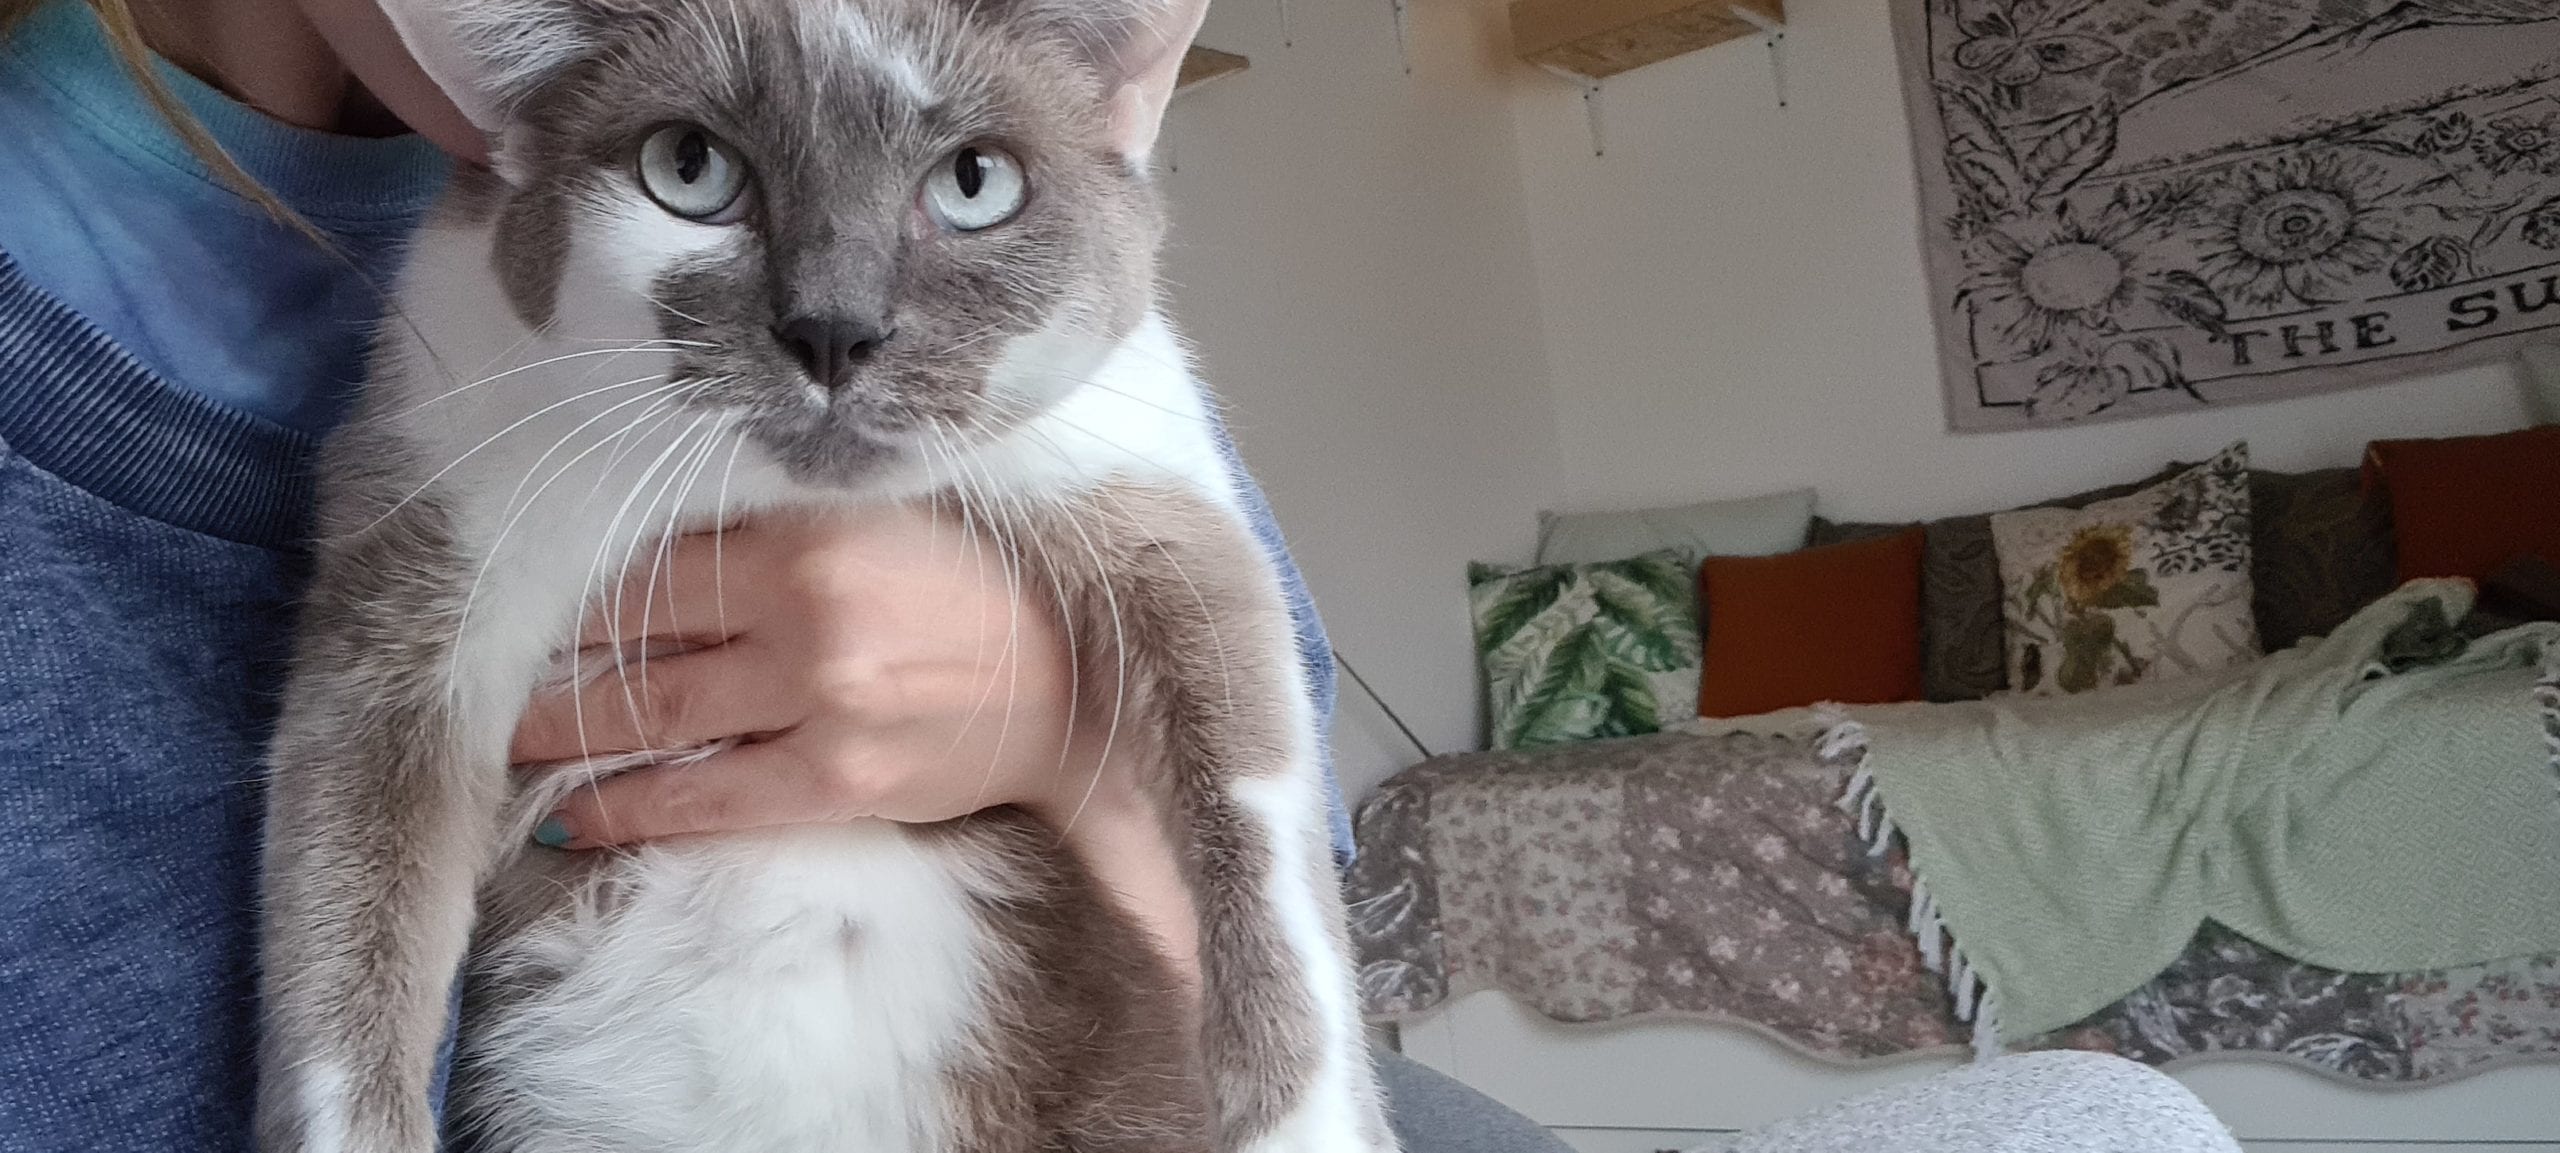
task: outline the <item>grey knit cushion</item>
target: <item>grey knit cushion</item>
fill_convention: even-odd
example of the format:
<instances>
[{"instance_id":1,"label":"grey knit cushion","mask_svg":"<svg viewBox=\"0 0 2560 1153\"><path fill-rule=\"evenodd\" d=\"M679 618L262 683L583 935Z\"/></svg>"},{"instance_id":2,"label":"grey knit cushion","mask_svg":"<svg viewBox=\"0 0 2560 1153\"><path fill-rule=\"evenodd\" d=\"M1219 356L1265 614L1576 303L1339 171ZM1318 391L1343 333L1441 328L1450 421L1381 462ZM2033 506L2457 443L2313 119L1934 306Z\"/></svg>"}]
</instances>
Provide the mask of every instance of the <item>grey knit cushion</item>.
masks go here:
<instances>
[{"instance_id":1,"label":"grey knit cushion","mask_svg":"<svg viewBox=\"0 0 2560 1153\"><path fill-rule=\"evenodd\" d=\"M2225 1128L2183 1085L2154 1069L2119 1058L2086 1052L2050 1051L2010 1056L1852 1098L1747 1135L1731 1146L1730 1153L2230 1153L2241 1149Z\"/></svg>"}]
</instances>

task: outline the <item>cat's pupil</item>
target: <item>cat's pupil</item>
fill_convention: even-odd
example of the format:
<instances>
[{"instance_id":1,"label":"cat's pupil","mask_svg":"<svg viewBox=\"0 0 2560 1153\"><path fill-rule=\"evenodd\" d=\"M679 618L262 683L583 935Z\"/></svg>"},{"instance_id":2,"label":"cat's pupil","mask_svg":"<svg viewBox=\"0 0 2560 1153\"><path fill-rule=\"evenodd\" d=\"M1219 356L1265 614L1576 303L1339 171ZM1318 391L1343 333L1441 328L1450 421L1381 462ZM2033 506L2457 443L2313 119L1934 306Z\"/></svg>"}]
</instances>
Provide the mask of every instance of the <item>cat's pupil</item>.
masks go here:
<instances>
[{"instance_id":1,"label":"cat's pupil","mask_svg":"<svg viewBox=\"0 0 2560 1153\"><path fill-rule=\"evenodd\" d=\"M974 199L983 188L986 168L990 162L975 148L964 148L957 153L954 159L954 177L958 188L964 197Z\"/></svg>"},{"instance_id":2,"label":"cat's pupil","mask_svg":"<svg viewBox=\"0 0 2560 1153\"><path fill-rule=\"evenodd\" d=\"M710 149L705 136L699 132L688 132L681 138L676 150L676 174L681 181L687 184L693 183L701 177L709 161Z\"/></svg>"}]
</instances>

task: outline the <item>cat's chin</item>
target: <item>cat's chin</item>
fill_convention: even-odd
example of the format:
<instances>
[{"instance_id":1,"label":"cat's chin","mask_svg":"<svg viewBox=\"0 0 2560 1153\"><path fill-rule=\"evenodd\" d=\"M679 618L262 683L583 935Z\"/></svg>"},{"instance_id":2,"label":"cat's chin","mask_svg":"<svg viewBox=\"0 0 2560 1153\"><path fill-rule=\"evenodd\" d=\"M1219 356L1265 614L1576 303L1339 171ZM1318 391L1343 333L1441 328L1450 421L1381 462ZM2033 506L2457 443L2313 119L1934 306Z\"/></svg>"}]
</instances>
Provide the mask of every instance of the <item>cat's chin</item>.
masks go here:
<instances>
[{"instance_id":1,"label":"cat's chin","mask_svg":"<svg viewBox=\"0 0 2560 1153\"><path fill-rule=\"evenodd\" d=\"M899 479L921 471L922 455L910 437L841 428L782 427L750 425L749 436L767 454L793 484L806 488L866 492L896 485Z\"/></svg>"}]
</instances>

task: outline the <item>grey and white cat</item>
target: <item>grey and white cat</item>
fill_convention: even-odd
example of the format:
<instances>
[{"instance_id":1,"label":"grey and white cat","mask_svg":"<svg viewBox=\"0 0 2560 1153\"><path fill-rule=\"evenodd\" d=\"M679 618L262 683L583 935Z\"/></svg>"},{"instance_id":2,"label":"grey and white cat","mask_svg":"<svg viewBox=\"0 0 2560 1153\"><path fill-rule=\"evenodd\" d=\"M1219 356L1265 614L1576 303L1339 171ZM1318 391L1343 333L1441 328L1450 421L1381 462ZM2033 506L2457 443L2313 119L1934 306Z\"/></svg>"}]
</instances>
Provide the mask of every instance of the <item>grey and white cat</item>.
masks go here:
<instances>
[{"instance_id":1,"label":"grey and white cat","mask_svg":"<svg viewBox=\"0 0 2560 1153\"><path fill-rule=\"evenodd\" d=\"M1325 835L1316 736L1281 593L1240 509L1183 348L1155 307L1161 215L1143 163L1203 0L394 0L386 6L412 50L493 140L494 173L465 175L417 236L359 413L327 448L318 568L274 751L266 866L258 1141L264 1153L429 1153L428 1087L457 968L470 965L453 1110L488 1153L1185 1151L1376 1153L1391 1150L1358 1022ZM543 805L507 772L509 732L592 600L668 532L794 508L951 495L1065 615L1085 684L1118 687L1184 865L1201 926L1202 1009L1182 1011L1169 966L1042 827L1004 811L937 827L862 823L692 839L609 855L528 849L519 814Z\"/></svg>"}]
</instances>

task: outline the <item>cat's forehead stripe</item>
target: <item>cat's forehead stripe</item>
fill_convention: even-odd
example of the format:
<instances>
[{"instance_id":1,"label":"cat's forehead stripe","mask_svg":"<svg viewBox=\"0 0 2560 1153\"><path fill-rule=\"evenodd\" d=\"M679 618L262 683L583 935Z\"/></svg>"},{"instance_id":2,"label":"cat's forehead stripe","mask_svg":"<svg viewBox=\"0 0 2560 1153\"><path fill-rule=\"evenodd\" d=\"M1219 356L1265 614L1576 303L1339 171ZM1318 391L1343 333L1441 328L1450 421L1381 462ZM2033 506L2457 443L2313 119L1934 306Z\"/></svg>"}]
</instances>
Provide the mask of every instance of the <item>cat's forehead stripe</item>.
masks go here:
<instances>
[{"instance_id":1,"label":"cat's forehead stripe","mask_svg":"<svg viewBox=\"0 0 2560 1153\"><path fill-rule=\"evenodd\" d=\"M844 51L846 58L868 66L897 88L901 95L918 105L931 105L938 99L919 61L920 50L903 37L884 35L882 29L858 9L848 5L802 5L795 8L799 34L809 46L832 45Z\"/></svg>"}]
</instances>

